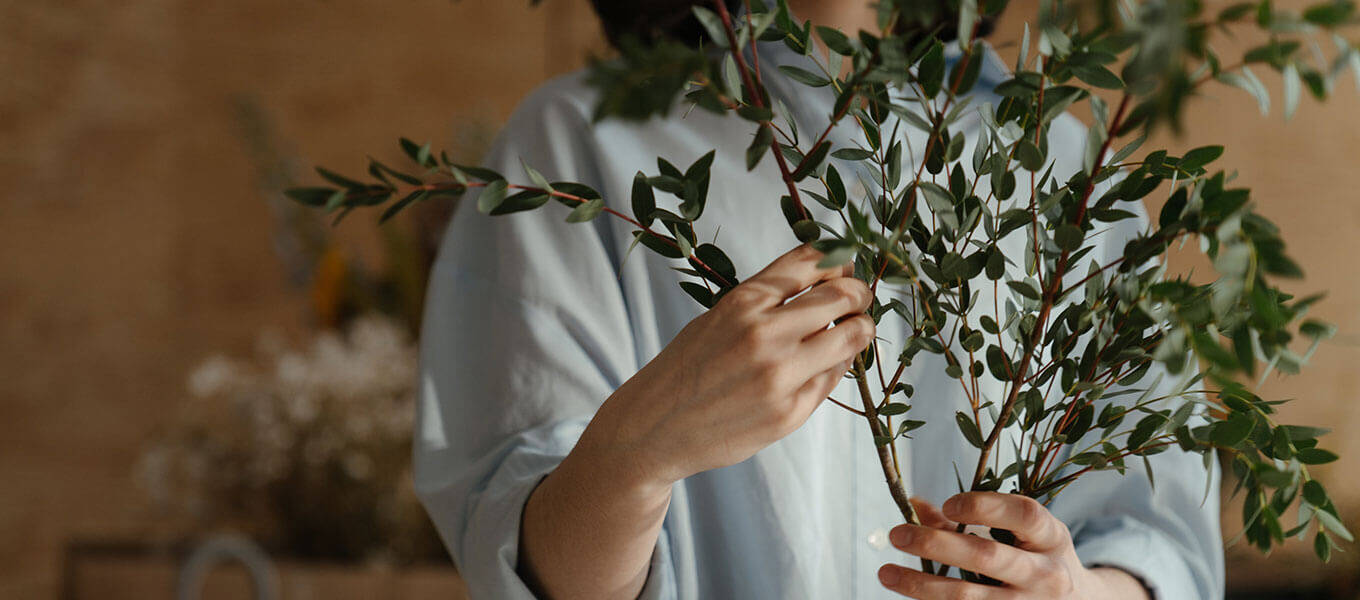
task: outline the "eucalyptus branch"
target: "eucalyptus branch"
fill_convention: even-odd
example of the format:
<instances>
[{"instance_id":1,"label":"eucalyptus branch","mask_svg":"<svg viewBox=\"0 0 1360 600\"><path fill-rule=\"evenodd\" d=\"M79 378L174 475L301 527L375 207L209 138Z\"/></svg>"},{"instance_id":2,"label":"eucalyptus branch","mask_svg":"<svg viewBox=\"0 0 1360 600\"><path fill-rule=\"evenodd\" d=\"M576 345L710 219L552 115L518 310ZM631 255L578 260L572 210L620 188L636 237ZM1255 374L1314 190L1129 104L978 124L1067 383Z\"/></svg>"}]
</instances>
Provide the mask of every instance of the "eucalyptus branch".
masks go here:
<instances>
[{"instance_id":1,"label":"eucalyptus branch","mask_svg":"<svg viewBox=\"0 0 1360 600\"><path fill-rule=\"evenodd\" d=\"M887 486L893 499L906 522L915 525L923 524L911 503L887 445L880 442L877 446L877 453ZM862 401L864 415L876 440L891 439L891 433L884 430L878 419L879 414L867 382L865 365L862 357L857 357L853 368L853 372ZM923 568L928 572L935 570L932 561L926 559L922 559Z\"/></svg>"},{"instance_id":2,"label":"eucalyptus branch","mask_svg":"<svg viewBox=\"0 0 1360 600\"><path fill-rule=\"evenodd\" d=\"M750 97L749 102L757 108L770 109L765 104L765 90L753 76L752 71L747 64L737 37L732 18L724 0L713 0L713 4L722 22L723 29L727 39L730 54L735 62ZM794 172L789 167L777 140L770 140L771 150L789 195L795 208L803 219L807 219L811 216L802 202L800 192L793 176ZM753 60L759 60L753 38L752 43Z\"/></svg>"},{"instance_id":3,"label":"eucalyptus branch","mask_svg":"<svg viewBox=\"0 0 1360 600\"><path fill-rule=\"evenodd\" d=\"M723 54L669 42L621 45L618 59L596 63L587 80L601 92L596 117L636 119L671 115L677 99L749 123L755 133L744 158L749 172L772 152L785 191L778 208L797 238L825 253L822 267L850 265L876 294L868 316L903 321L906 339L877 341L859 356L852 371L863 409L827 399L868 422L889 493L906 521L919 524L901 477L896 442L920 426L952 426L979 454L968 490L1016 492L1048 501L1089 472L1126 469L1128 459L1143 458L1149 478L1158 452L1224 453L1247 499L1243 535L1263 551L1313 527L1314 551L1327 560L1338 539L1351 539L1325 489L1307 468L1337 459L1318 445L1324 429L1276 423L1275 405L1237 382L1276 371L1296 372L1334 328L1305 316L1317 297L1296 298L1277 287L1276 279L1301 275L1276 227L1253 209L1248 192L1211 165L1224 154L1221 146L1200 146L1178 157L1160 149L1134 156L1156 126L1179 126L1184 102L1205 85L1219 83L1248 91L1266 112L1270 94L1250 68L1275 69L1284 80L1284 114L1293 114L1303 89L1321 100L1348 64L1360 75L1360 51L1337 36L1331 65L1315 66L1300 50L1309 38L1333 33L1356 17L1354 0L1329 1L1293 15L1264 0L1206 15L1203 4L1185 5L1181 14L1154 3L1122 3L1127 19L1057 0L1029 19L1014 74L984 84L1002 99L984 110L968 96L980 83L982 43L975 22L1002 9L996 3L958 2L962 59L948 65L937 16L922 17L906 0L880 0L880 29L855 35L794 20L785 3L745 2L745 15L731 15L725 1L715 0L694 15ZM401 140L417 171L397 171L372 160L367 183L317 170L331 185L289 191L300 202L335 211L387 204L384 220L415 203L478 189L477 209L493 216L535 209L555 200L569 208L568 222L585 222L605 213L634 229L635 242L669 259L686 261L680 288L708 308L740 282L732 262L718 246L694 239L711 184L712 151L683 170L659 156L655 174L636 174L629 204L612 203L583 183L551 183L526 165L531 184L513 184L494 171L453 164L424 146ZM799 149L798 123L773 108L797 97L771 98L765 79L779 76L835 97L808 150ZM908 419L915 383L940 381L958 379L960 408L951 424ZM1093 113L1080 170L1049 155L1049 139L1074 128L1057 120L1082 101ZM1168 277L1155 261L1188 235L1202 239L1212 276ZM1146 230L1112 241L1097 225L1135 218L1132 206L1169 183L1170 195ZM1207 43L1217 25L1256 27L1270 40L1224 62ZM788 64L763 72L760 40L779 40L813 69ZM1009 462L996 449L1010 426L1019 428L1017 456ZM831 133L849 118L864 134L847 148ZM1176 376L1198 368L1206 385L1189 392L1196 383L1162 384L1162 374ZM814 30L830 56L850 66L834 73L815 56ZM1159 374L1136 401L1117 400L1155 369ZM815 220L804 202L814 200L836 215L827 224ZM657 207L657 192L679 199L678 213ZM1293 506L1301 524L1287 533L1278 523ZM878 190L847 190L846 179L872 181ZM1113 112L1093 90L1121 93ZM918 128L927 138L920 149L902 129ZM944 368L913 361L922 354L936 356ZM1027 174L1028 188L1017 193L1017 177ZM870 362L881 398L870 391ZM981 380L989 375L1001 384L996 392ZM1114 243L1118 257L1102 258Z\"/></svg>"}]
</instances>

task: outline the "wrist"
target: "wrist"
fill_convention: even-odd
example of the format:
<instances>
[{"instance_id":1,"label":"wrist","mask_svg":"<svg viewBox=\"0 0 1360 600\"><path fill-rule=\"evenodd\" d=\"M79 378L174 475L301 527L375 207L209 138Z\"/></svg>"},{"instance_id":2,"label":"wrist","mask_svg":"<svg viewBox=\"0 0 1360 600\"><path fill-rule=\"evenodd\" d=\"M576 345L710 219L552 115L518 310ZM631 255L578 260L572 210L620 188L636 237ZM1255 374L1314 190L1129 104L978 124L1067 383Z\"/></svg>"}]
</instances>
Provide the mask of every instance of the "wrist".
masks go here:
<instances>
[{"instance_id":1,"label":"wrist","mask_svg":"<svg viewBox=\"0 0 1360 600\"><path fill-rule=\"evenodd\" d=\"M595 481L600 487L620 496L642 501L653 500L668 501L672 484L682 478L674 475L677 470L670 465L653 442L657 438L644 432L634 431L639 420L627 416L620 405L622 400L617 393L607 400L587 426L574 448L564 460L562 466Z\"/></svg>"}]
</instances>

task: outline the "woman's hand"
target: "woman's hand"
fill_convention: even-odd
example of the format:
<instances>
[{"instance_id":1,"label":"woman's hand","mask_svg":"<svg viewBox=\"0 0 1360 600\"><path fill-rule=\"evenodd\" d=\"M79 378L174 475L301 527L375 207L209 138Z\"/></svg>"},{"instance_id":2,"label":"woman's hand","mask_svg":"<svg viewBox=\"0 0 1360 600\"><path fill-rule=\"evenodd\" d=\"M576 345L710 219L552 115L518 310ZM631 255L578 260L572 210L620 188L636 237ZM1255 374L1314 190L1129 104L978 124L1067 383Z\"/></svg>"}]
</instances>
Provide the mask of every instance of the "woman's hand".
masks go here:
<instances>
[{"instance_id":1,"label":"woman's hand","mask_svg":"<svg viewBox=\"0 0 1360 600\"><path fill-rule=\"evenodd\" d=\"M800 427L840 381L855 357L874 338L875 326L864 312L872 300L869 288L843 268L823 269L816 267L824 255L807 245L793 249L732 290L710 310L692 321L652 360L605 402L583 440L632 458L632 472L664 487L695 473L739 463Z\"/></svg>"},{"instance_id":2,"label":"woman's hand","mask_svg":"<svg viewBox=\"0 0 1360 600\"><path fill-rule=\"evenodd\" d=\"M946 501L942 511L924 502L912 500L923 520L924 526L903 525L892 529L889 538L896 548L916 556L988 576L1004 582L1004 586L996 587L928 574L896 565L884 565L879 571L880 582L889 589L918 600L998 599L1069 600L1149 600L1147 590L1131 576L1116 569L1087 569L1077 557L1068 528L1039 502L1024 496L986 492L972 492L955 496ZM958 522L1007 530L1016 536L1016 545L1012 546L981 537L954 532Z\"/></svg>"},{"instance_id":3,"label":"woman's hand","mask_svg":"<svg viewBox=\"0 0 1360 600\"><path fill-rule=\"evenodd\" d=\"M636 598L646 581L649 562L669 504L671 484L691 474L740 462L800 427L847 371L855 355L869 344L876 329L865 312L872 292L843 269L817 269L822 253L804 245L780 257L755 276L730 291L716 306L687 325L657 356L624 384L602 405L571 452L533 491L524 509L519 570L539 596L556 600Z\"/></svg>"}]
</instances>

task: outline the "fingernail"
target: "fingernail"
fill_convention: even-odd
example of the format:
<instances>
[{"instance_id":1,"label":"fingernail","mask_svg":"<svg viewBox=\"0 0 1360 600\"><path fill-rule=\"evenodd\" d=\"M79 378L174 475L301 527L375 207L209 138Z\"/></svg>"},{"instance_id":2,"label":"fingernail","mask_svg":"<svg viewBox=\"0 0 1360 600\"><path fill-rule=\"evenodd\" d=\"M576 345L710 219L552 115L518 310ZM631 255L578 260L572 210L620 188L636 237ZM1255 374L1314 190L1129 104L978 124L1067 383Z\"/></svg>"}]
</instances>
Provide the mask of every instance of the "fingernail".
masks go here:
<instances>
[{"instance_id":1,"label":"fingernail","mask_svg":"<svg viewBox=\"0 0 1360 600\"><path fill-rule=\"evenodd\" d=\"M960 500L958 496L955 496L948 499L942 506L942 511L949 513L956 513L959 507Z\"/></svg>"},{"instance_id":2,"label":"fingernail","mask_svg":"<svg viewBox=\"0 0 1360 600\"><path fill-rule=\"evenodd\" d=\"M903 526L899 526L890 531L890 540L894 546L902 547L910 544L914 537L914 533L909 527Z\"/></svg>"},{"instance_id":3,"label":"fingernail","mask_svg":"<svg viewBox=\"0 0 1360 600\"><path fill-rule=\"evenodd\" d=\"M899 583L901 579L901 573L898 567L891 565L883 565L878 573L881 583L886 586L893 586Z\"/></svg>"}]
</instances>

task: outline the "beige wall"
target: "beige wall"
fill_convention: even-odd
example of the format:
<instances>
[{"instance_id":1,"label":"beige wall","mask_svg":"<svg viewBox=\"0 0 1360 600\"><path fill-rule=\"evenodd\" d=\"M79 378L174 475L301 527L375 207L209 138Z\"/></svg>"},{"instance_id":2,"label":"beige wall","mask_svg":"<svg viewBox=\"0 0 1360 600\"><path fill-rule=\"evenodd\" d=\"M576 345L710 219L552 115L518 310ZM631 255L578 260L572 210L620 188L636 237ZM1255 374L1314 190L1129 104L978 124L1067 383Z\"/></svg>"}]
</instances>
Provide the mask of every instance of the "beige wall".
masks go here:
<instances>
[{"instance_id":1,"label":"beige wall","mask_svg":"<svg viewBox=\"0 0 1360 600\"><path fill-rule=\"evenodd\" d=\"M440 141L451 139L454 124L473 117L498 123L539 80L583 63L583 48L597 43L585 0L550 0L534 12L521 0L406 1L140 0L132 2L0 2L0 222L0 491L0 598L48 597L55 589L60 544L71 535L135 533L148 526L130 472L140 444L181 398L186 369L209 353L246 353L261 329L298 333L306 327L306 299L289 286L270 245L270 220L234 110L237 98L248 98L276 123L278 136L302 160L358 170L367 152L386 154L397 134ZM1351 398L1360 351L1360 284L1351 275L1360 252L1357 158L1360 154L1360 98L1348 79L1333 103L1322 108L1306 101L1294 123L1257 116L1253 103L1238 91L1217 91L1191 108L1192 141L1228 145L1225 163L1239 169L1265 212L1279 221L1310 276L1299 287L1333 291L1318 312L1341 325L1342 337L1325 347L1304 377L1271 381L1268 392L1302 399L1287 412L1302 421L1360 425ZM1360 437L1342 434L1330 441L1346 458L1327 473L1360 506L1360 487L1345 476L1360 466ZM354 220L345 231L361 241L372 222Z\"/></svg>"},{"instance_id":2,"label":"beige wall","mask_svg":"<svg viewBox=\"0 0 1360 600\"><path fill-rule=\"evenodd\" d=\"M369 152L388 154L399 134L447 142L456 122L474 117L498 123L539 80L582 63L581 46L594 37L585 0L556 0L540 11L506 0L410 0L397 3L353 0L143 0L129 1L0 2L0 206L0 479L0 598L50 597L56 587L59 545L70 535L135 533L145 524L130 473L140 444L182 397L186 369L212 352L246 353L264 328L298 332L306 323L305 297L289 287L270 245L270 214L256 187L255 166L240 131L234 101L243 96L262 108L297 158L358 170ZM347 234L371 229L371 218L353 220Z\"/></svg>"}]
</instances>

